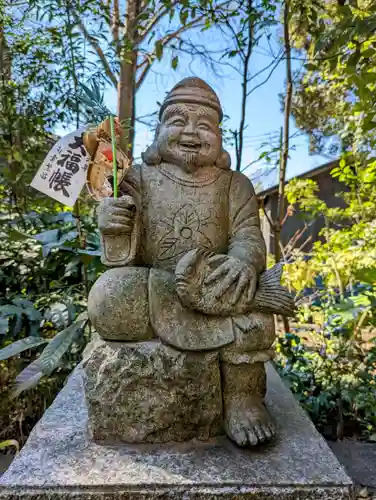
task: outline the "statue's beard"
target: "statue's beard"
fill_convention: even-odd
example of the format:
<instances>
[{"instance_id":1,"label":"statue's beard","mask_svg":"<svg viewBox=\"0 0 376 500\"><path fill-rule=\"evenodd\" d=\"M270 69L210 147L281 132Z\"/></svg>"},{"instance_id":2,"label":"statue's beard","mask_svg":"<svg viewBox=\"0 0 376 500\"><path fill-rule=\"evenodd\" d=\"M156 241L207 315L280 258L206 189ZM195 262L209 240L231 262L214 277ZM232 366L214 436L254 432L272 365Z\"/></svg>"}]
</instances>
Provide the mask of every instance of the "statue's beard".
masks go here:
<instances>
[{"instance_id":1,"label":"statue's beard","mask_svg":"<svg viewBox=\"0 0 376 500\"><path fill-rule=\"evenodd\" d=\"M180 144L176 141L172 141L167 144L162 142L159 146L159 150L162 161L174 164L181 167L188 172L192 172L202 167L213 165L215 164L216 158L212 158L214 152L208 143L201 144L201 147L191 151L180 147Z\"/></svg>"},{"instance_id":2,"label":"statue's beard","mask_svg":"<svg viewBox=\"0 0 376 500\"><path fill-rule=\"evenodd\" d=\"M186 152L181 152L180 154L183 161L186 166L192 165L196 166L198 162L199 154L198 152L188 152L184 151Z\"/></svg>"}]
</instances>

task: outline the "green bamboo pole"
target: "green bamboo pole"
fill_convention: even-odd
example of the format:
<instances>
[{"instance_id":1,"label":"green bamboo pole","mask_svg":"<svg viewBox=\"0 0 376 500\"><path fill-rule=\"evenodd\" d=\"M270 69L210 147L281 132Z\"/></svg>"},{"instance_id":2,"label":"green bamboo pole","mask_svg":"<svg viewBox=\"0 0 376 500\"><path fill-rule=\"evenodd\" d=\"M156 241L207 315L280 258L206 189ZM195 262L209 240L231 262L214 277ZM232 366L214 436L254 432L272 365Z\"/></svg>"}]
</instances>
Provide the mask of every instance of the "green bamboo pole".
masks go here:
<instances>
[{"instance_id":1,"label":"green bamboo pole","mask_svg":"<svg viewBox=\"0 0 376 500\"><path fill-rule=\"evenodd\" d=\"M110 114L109 120L110 118L110 122L111 138L112 143L113 165L113 194L114 198L118 198L117 171L116 150L116 142L115 127L114 116Z\"/></svg>"}]
</instances>

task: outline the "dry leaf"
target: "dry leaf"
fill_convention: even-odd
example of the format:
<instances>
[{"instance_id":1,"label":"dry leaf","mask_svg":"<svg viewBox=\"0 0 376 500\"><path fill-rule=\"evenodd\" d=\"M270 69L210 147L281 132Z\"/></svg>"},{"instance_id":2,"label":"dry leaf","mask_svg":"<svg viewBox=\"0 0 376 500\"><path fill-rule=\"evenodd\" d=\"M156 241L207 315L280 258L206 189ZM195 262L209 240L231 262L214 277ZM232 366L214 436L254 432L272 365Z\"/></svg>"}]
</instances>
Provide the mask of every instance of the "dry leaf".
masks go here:
<instances>
[{"instance_id":1,"label":"dry leaf","mask_svg":"<svg viewBox=\"0 0 376 500\"><path fill-rule=\"evenodd\" d=\"M84 136L84 145L92 156L92 160L88 170L87 183L88 192L92 198L98 201L113 194L113 190L109 180L113 175L112 148L109 126L109 121L107 119L97 127L89 129ZM124 154L122 150L116 147L117 173L117 183L119 186L126 172L130 166L129 158ZM116 135L118 138L121 131L116 123Z\"/></svg>"},{"instance_id":2,"label":"dry leaf","mask_svg":"<svg viewBox=\"0 0 376 500\"><path fill-rule=\"evenodd\" d=\"M358 493L358 499L369 498L369 493L367 488L365 487L366 488L362 488Z\"/></svg>"}]
</instances>

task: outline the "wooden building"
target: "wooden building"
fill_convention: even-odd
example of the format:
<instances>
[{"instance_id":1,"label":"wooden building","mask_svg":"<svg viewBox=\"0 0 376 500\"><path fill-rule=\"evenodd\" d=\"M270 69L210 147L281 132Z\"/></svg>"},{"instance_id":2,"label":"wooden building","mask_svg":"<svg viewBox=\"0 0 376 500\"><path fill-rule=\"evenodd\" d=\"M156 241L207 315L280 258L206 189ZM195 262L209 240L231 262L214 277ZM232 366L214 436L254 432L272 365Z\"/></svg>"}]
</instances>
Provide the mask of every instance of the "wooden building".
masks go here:
<instances>
[{"instance_id":1,"label":"wooden building","mask_svg":"<svg viewBox=\"0 0 376 500\"><path fill-rule=\"evenodd\" d=\"M345 186L330 175L331 170L338 165L338 161L332 161L296 177L303 179L309 178L316 181L319 189L318 194L319 198L326 202L329 207L345 207L345 201L337 195L345 190ZM267 218L275 220L277 211L278 197L278 187L277 185L257 193L260 206L266 213L268 217L262 216L262 229L266 243L268 252L274 253L274 235ZM300 211L296 209L291 216L287 217L281 232L281 242L285 246L298 231L304 228L305 222ZM310 236L310 240L304 247L304 251L310 251L313 242L319 239L319 234L324 225L324 219L320 217L309 223L308 227L301 239L297 242L296 247L298 247ZM288 207L288 203L285 199L285 211Z\"/></svg>"}]
</instances>

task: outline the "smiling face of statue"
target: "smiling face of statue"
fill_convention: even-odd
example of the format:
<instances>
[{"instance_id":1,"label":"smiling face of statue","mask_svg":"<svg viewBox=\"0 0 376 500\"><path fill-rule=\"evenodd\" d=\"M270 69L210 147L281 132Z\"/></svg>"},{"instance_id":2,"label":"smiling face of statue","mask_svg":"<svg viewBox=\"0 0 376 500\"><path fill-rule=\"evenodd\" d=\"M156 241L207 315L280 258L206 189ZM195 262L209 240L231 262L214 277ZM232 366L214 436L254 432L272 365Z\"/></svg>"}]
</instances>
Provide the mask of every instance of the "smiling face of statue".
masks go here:
<instances>
[{"instance_id":1,"label":"smiling face of statue","mask_svg":"<svg viewBox=\"0 0 376 500\"><path fill-rule=\"evenodd\" d=\"M187 172L195 172L200 168L206 166L211 166L215 164L222 150L222 139L219 126L219 117L217 112L211 108L196 104L179 104L181 103L168 106L163 113L158 136L158 147L160 156L164 162L170 163L178 166Z\"/></svg>"}]
</instances>

